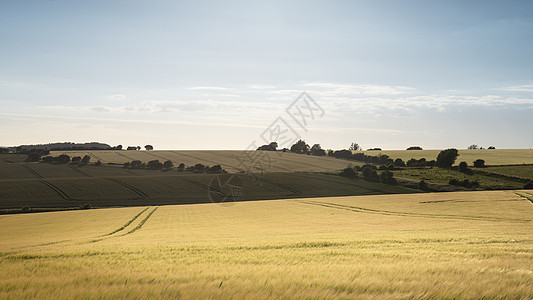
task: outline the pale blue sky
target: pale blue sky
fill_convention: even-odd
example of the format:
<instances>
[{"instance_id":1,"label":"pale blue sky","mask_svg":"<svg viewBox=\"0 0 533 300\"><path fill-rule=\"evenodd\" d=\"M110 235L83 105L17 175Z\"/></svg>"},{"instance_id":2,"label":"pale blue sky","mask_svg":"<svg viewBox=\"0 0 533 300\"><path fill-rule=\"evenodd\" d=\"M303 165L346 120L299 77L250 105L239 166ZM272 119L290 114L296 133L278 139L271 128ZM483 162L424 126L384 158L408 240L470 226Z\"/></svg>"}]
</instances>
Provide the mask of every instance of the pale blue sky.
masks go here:
<instances>
[{"instance_id":1,"label":"pale blue sky","mask_svg":"<svg viewBox=\"0 0 533 300\"><path fill-rule=\"evenodd\" d=\"M0 8L0 146L65 141L100 141L112 144L135 145L153 144L158 149L243 149L260 135L303 90L307 91L325 110L324 117L313 121L301 136L310 143L321 143L324 148L343 149L355 140L365 148L403 149L417 144L424 148L465 147L473 143L500 148L533 148L533 1L245 1L1 1Z\"/></svg>"}]
</instances>

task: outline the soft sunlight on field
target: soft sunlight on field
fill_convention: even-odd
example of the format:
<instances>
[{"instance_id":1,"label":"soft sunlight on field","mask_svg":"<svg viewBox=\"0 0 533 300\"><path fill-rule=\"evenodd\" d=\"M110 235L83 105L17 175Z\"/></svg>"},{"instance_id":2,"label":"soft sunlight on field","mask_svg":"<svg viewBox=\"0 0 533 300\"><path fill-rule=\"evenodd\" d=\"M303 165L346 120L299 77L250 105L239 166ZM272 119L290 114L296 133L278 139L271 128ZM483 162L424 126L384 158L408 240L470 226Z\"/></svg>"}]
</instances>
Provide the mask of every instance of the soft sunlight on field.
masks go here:
<instances>
[{"instance_id":1,"label":"soft sunlight on field","mask_svg":"<svg viewBox=\"0 0 533 300\"><path fill-rule=\"evenodd\" d=\"M471 150L459 149L459 156L456 161L457 166L462 160L472 166L474 160L481 159L485 160L486 165L498 165L521 164L533 164L533 149L479 149ZM364 151L365 154L375 156L381 154L387 155L395 159L400 158L406 161L412 158L418 159L425 158L428 160L435 160L441 150L385 150L383 151Z\"/></svg>"},{"instance_id":2,"label":"soft sunlight on field","mask_svg":"<svg viewBox=\"0 0 533 300\"><path fill-rule=\"evenodd\" d=\"M376 297L393 298L531 298L533 294L533 242L532 235L533 191L483 191L427 194L338 197L242 202L229 207L222 207L212 204L122 208L0 216L0 298L110 298L180 297L185 298L371 298Z\"/></svg>"}]
</instances>

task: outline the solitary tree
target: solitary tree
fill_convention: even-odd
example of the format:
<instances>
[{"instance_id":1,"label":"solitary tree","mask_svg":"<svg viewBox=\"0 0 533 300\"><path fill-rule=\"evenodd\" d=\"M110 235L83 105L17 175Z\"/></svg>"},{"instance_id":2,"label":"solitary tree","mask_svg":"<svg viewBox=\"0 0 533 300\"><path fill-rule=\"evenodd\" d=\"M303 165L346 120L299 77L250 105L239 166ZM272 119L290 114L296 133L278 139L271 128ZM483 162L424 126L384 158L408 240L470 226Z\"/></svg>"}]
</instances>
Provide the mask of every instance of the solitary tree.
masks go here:
<instances>
[{"instance_id":1,"label":"solitary tree","mask_svg":"<svg viewBox=\"0 0 533 300\"><path fill-rule=\"evenodd\" d=\"M448 149L447 149L440 152L437 157L436 164L438 167L449 168L455 163L455 161L459 155L457 149L452 148Z\"/></svg>"},{"instance_id":2,"label":"solitary tree","mask_svg":"<svg viewBox=\"0 0 533 300\"><path fill-rule=\"evenodd\" d=\"M353 151L357 151L361 150L361 148L358 143L353 142L349 148L349 150Z\"/></svg>"},{"instance_id":3,"label":"solitary tree","mask_svg":"<svg viewBox=\"0 0 533 300\"><path fill-rule=\"evenodd\" d=\"M147 150L153 150L153 146L151 145L145 145L145 150L149 151Z\"/></svg>"},{"instance_id":4,"label":"solitary tree","mask_svg":"<svg viewBox=\"0 0 533 300\"><path fill-rule=\"evenodd\" d=\"M478 145L474 144L471 145L467 148L470 150L478 149L479 148Z\"/></svg>"},{"instance_id":5,"label":"solitary tree","mask_svg":"<svg viewBox=\"0 0 533 300\"><path fill-rule=\"evenodd\" d=\"M468 167L467 163L463 161L464 162L460 162L459 165L459 171L464 173L468 171Z\"/></svg>"},{"instance_id":6,"label":"solitary tree","mask_svg":"<svg viewBox=\"0 0 533 300\"><path fill-rule=\"evenodd\" d=\"M419 146L411 146L406 149L407 150L424 150Z\"/></svg>"}]
</instances>

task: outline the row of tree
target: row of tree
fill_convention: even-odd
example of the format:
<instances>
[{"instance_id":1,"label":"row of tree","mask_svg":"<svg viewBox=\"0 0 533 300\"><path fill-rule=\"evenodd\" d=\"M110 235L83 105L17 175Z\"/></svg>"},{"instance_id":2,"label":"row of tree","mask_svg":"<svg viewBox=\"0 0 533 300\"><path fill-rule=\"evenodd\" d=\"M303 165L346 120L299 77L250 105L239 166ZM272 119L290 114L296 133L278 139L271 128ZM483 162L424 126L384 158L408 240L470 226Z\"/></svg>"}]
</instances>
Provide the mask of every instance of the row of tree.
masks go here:
<instances>
[{"instance_id":1,"label":"row of tree","mask_svg":"<svg viewBox=\"0 0 533 300\"><path fill-rule=\"evenodd\" d=\"M122 168L133 169L138 169L161 170L170 170L174 168L173 162L169 160L162 162L158 160L154 160L144 163L139 160L132 160L134 161L124 163ZM209 166L198 163L193 166L187 166L183 163L180 163L176 168L178 172L182 172L203 173L212 174L227 173L220 165Z\"/></svg>"}]
</instances>

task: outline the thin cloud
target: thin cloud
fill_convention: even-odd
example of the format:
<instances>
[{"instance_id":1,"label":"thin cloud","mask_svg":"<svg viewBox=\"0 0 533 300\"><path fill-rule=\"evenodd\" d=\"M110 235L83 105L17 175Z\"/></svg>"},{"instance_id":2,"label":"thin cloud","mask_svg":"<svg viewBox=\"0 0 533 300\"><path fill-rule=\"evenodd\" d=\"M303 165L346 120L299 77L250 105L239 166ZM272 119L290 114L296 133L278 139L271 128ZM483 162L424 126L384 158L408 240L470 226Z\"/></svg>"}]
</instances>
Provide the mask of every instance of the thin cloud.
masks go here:
<instances>
[{"instance_id":1,"label":"thin cloud","mask_svg":"<svg viewBox=\"0 0 533 300\"><path fill-rule=\"evenodd\" d=\"M213 91L226 91L232 90L234 89L225 87L209 86L195 86L197 87L191 87L186 89L189 90L196 90Z\"/></svg>"},{"instance_id":2,"label":"thin cloud","mask_svg":"<svg viewBox=\"0 0 533 300\"><path fill-rule=\"evenodd\" d=\"M520 85L522 86L518 86L504 87L503 90L510 91L528 92L533 92L533 85Z\"/></svg>"}]
</instances>

